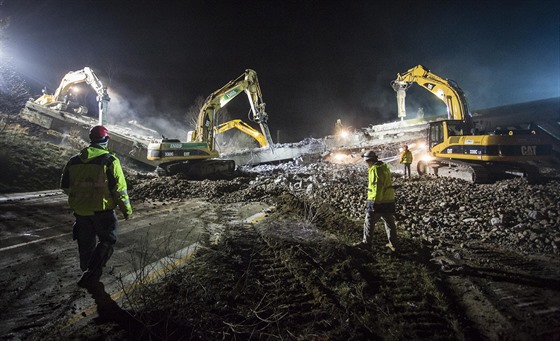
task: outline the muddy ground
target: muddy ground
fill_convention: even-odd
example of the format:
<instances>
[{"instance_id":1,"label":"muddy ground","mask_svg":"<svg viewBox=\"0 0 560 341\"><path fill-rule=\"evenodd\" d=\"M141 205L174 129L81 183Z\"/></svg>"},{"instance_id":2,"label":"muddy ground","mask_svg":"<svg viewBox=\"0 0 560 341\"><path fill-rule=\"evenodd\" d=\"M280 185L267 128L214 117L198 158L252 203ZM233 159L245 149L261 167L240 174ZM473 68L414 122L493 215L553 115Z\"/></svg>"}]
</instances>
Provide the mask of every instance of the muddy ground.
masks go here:
<instances>
[{"instance_id":1,"label":"muddy ground","mask_svg":"<svg viewBox=\"0 0 560 341\"><path fill-rule=\"evenodd\" d=\"M374 250L362 250L351 245L361 239L363 188L364 176L360 168L337 168L321 178L326 185L311 192L287 184L292 169L274 168L247 171L231 181L189 181L176 178L161 179L127 170L133 205L147 211L153 200L174 205L193 198L211 204L219 204L234 210L240 202L255 202L271 208L262 219L223 222L227 214L215 216L216 228L207 228L200 241L202 246L189 261L172 270L162 279L139 284L127 295L105 305L94 293L71 287L98 306L96 313L69 327L64 305L51 308L57 313L50 315L45 306L37 307L37 316L53 318L49 323L16 327L4 332L3 339L60 339L231 340L265 339L332 340L404 339L447 340L558 340L560 336L560 259L550 243L540 248L528 242L477 236L474 230L467 238L460 234L446 234L440 229L474 222L440 217L434 208L417 198L424 196L448 196L439 179L419 178L406 182L397 176L399 212L397 216L400 245L398 254L389 253L384 246L386 240L381 228L376 229ZM72 145L60 146L45 142L48 133L19 126L0 135L0 164L13 170L13 177L2 177L2 192L18 192L56 188L60 170L76 147ZM517 179L505 180L494 185L455 184L475 194L488 196L502 188L528 188L546 194L553 208L558 202L558 192L546 193L546 188L557 188L559 180L554 173L543 180L542 188L533 188ZM139 219L153 227L162 224L157 217L139 213ZM511 202L510 219L518 219L511 211L524 211L524 204ZM559 233L558 221L551 218L549 229ZM421 226L423 235L410 227L412 223ZM412 219L407 212L415 212L420 221ZM8 251L2 251L2 257L9 257ZM337 172L347 176L330 176Z\"/></svg>"}]
</instances>

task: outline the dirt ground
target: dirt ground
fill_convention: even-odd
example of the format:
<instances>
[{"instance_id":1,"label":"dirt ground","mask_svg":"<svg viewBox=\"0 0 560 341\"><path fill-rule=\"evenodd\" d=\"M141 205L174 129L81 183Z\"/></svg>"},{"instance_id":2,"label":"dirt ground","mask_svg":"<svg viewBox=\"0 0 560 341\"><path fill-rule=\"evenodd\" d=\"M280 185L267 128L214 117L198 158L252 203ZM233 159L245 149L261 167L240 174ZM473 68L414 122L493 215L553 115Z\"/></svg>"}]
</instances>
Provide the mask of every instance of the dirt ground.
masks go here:
<instances>
[{"instance_id":1,"label":"dirt ground","mask_svg":"<svg viewBox=\"0 0 560 341\"><path fill-rule=\"evenodd\" d=\"M275 185L252 186L256 176L247 174L231 181L190 181L178 179L158 179L131 171L127 174L136 215L131 221L137 229L125 226L123 234L129 245L148 239L164 246L160 256L145 249L128 250L138 258L159 258L180 247L169 250L169 244L185 226L204 226L195 241L201 246L188 259L156 279L138 282L121 296L122 286L105 276L99 286L87 291L74 286L79 273L72 259L73 243L53 244L42 251L43 266L35 270L33 250L20 260L13 250L15 235L28 243L36 237L23 234L31 228L58 224L61 232L71 224L72 217L60 197L35 201L12 201L0 204L0 253L5 262L1 272L2 339L149 340L292 340L405 340L560 340L560 258L554 253L528 253L488 240L477 239L456 241L461 247L453 258L443 251L438 258L433 243L412 236L399 225L400 248L397 254L386 252L384 231L376 229L374 250L364 250L351 245L361 239L361 219L322 200ZM61 146L47 143L48 133L21 125L0 135L0 166L11 171L0 182L3 193L57 189L60 170L69 156L75 152L75 145ZM13 305L23 309L21 318L8 326L9 310ZM146 232L148 228L173 232L153 238ZM415 186L429 186L433 179L418 180ZM116 257L110 261L118 268L120 259ZM255 217L256 207L263 208L261 215ZM196 200L196 206L185 206L189 200ZM124 252L127 242L116 246ZM53 268L52 273L42 267Z\"/></svg>"}]
</instances>

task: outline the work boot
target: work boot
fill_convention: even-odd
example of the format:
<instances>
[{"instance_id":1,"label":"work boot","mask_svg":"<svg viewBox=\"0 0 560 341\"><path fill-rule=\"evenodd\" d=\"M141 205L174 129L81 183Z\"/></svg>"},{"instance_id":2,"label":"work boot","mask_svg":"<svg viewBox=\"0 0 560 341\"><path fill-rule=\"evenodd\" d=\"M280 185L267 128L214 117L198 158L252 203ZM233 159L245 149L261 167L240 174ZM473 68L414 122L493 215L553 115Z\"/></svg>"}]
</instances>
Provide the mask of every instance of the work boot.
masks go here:
<instances>
[{"instance_id":1,"label":"work boot","mask_svg":"<svg viewBox=\"0 0 560 341\"><path fill-rule=\"evenodd\" d=\"M83 273L81 277L77 283L78 286L85 288L89 286L94 283L98 282L101 276L101 270L90 270L88 269Z\"/></svg>"},{"instance_id":2,"label":"work boot","mask_svg":"<svg viewBox=\"0 0 560 341\"><path fill-rule=\"evenodd\" d=\"M385 246L391 250L391 252L395 253L396 251L396 249L391 242L390 242L385 245Z\"/></svg>"}]
</instances>

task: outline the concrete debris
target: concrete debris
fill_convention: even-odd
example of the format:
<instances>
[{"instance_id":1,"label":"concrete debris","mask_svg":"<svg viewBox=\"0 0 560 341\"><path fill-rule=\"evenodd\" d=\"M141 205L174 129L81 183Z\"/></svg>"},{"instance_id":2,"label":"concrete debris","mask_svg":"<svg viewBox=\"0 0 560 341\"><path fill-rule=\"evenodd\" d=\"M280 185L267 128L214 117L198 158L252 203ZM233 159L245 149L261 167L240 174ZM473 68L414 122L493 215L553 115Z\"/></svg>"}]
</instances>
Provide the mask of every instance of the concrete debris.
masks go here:
<instances>
[{"instance_id":1,"label":"concrete debris","mask_svg":"<svg viewBox=\"0 0 560 341\"><path fill-rule=\"evenodd\" d=\"M525 179L517 178L498 181L494 184L482 185L471 184L461 180L429 177L414 177L410 180L403 179L393 163L394 184L397 188L397 217L399 230L427 243L434 249L459 243L491 241L523 252L540 253L558 253L560 234L560 203L557 199L560 195L560 175L556 169L544 174L545 180L543 184L529 185ZM131 191L133 198L148 198L169 200L173 198L197 197L224 202L267 200L272 201L283 192L290 192L317 206L327 205L356 221L356 228L360 229L363 218L366 192L367 172L364 164L339 165L321 162L299 166L293 161L275 165L242 166L243 175L231 181L192 181L177 179L161 179L155 178L135 183ZM460 252L461 247L457 246L454 252Z\"/></svg>"}]
</instances>

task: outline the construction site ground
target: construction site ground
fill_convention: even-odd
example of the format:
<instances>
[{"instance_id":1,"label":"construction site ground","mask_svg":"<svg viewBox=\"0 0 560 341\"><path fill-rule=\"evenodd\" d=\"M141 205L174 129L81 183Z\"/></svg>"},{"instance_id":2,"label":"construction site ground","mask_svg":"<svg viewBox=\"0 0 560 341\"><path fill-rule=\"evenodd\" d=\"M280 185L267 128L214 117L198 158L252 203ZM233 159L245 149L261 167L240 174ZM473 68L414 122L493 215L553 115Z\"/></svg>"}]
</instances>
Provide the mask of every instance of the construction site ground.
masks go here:
<instances>
[{"instance_id":1,"label":"construction site ground","mask_svg":"<svg viewBox=\"0 0 560 341\"><path fill-rule=\"evenodd\" d=\"M4 340L74 339L79 340L223 340L274 339L321 340L415 339L438 340L559 340L560 334L560 258L550 241L544 249L517 248L494 239L472 235L468 238L439 240L435 231L442 226L461 226L465 221L429 221L436 213L429 202L408 200L427 188L435 188L428 201L446 192L438 178L416 178L406 181L397 176L399 252L394 254L385 249L386 238L380 225L375 231L373 251L352 245L361 240L366 172L355 165L340 166L326 174L309 174L308 169L294 175L277 166L249 171L230 181L192 181L175 178L162 178L126 170L135 213L129 221L120 220L119 241L99 284L85 290L76 285L80 272L72 229L73 217L63 194L57 190L61 167L76 150L72 143L62 146L48 143L48 132L14 124L0 134L0 166L3 170L2 193L0 204L0 338ZM558 190L560 176L552 170L534 190L547 195L552 207L558 204ZM524 181L515 179L492 185L455 184L477 194L481 188L489 193L505 187L515 191ZM406 212L413 212L426 222L423 238L411 231L412 222ZM312 175L325 184L318 189L301 184ZM559 230L557 219L549 228Z\"/></svg>"}]
</instances>

